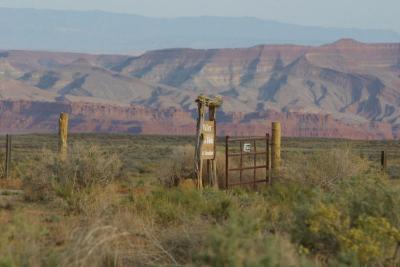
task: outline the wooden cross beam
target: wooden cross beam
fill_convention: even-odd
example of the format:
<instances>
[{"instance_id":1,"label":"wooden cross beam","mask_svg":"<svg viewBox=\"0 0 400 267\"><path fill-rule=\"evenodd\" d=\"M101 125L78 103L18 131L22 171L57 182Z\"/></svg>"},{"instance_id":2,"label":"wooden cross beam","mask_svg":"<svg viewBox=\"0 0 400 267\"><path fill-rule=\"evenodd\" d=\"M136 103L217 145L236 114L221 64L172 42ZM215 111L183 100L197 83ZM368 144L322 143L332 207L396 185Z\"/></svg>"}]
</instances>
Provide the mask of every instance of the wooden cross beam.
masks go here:
<instances>
[{"instance_id":1,"label":"wooden cross beam","mask_svg":"<svg viewBox=\"0 0 400 267\"><path fill-rule=\"evenodd\" d=\"M211 107L219 107L221 106L223 101L221 96L214 97L216 98L212 98L202 95L200 95L196 100L197 103L200 103L206 106Z\"/></svg>"}]
</instances>

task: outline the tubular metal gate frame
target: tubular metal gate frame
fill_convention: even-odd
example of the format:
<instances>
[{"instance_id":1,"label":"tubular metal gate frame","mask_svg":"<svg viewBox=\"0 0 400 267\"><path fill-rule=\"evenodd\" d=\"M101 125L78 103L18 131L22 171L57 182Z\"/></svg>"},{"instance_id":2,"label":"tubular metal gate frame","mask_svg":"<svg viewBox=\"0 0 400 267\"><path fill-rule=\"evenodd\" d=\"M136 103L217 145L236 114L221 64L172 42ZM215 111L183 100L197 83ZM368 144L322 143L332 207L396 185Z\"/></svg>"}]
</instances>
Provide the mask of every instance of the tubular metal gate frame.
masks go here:
<instances>
[{"instance_id":1,"label":"tubular metal gate frame","mask_svg":"<svg viewBox=\"0 0 400 267\"><path fill-rule=\"evenodd\" d=\"M227 190L231 186L252 185L255 189L257 184L265 182L267 185L270 180L270 176L269 172L270 168L270 154L269 139L270 135L267 133L265 137L233 138L226 136L225 149L225 155L226 159L225 166L225 187ZM229 157L240 157L240 164L239 168L229 168ZM253 181L242 181L242 176L243 170L253 170ZM240 153L229 153L229 146L230 142L239 142L240 146ZM229 183L229 172L239 171L239 178L240 182L234 183ZM243 146L244 142L252 142L254 147L254 152L243 152ZM243 156L250 156L253 155L253 166L243 166ZM266 145L265 150L257 151L256 141L264 140ZM257 180L257 169L265 169L265 179ZM265 155L265 165L257 165L257 155Z\"/></svg>"}]
</instances>

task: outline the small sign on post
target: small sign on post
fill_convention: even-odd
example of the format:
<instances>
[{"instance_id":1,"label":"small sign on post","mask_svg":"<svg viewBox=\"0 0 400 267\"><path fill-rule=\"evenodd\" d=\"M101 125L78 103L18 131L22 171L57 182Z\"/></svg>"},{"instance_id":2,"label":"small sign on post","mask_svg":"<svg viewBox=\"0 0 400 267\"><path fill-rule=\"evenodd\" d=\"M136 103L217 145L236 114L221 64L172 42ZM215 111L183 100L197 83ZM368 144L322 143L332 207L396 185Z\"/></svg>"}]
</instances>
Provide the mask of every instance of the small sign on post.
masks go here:
<instances>
[{"instance_id":1,"label":"small sign on post","mask_svg":"<svg viewBox=\"0 0 400 267\"><path fill-rule=\"evenodd\" d=\"M215 121L205 121L203 122L202 133L202 159L211 160L215 159Z\"/></svg>"},{"instance_id":2,"label":"small sign on post","mask_svg":"<svg viewBox=\"0 0 400 267\"><path fill-rule=\"evenodd\" d=\"M251 144L249 143L245 143L243 146L243 152L248 153L252 152L251 151Z\"/></svg>"}]
</instances>

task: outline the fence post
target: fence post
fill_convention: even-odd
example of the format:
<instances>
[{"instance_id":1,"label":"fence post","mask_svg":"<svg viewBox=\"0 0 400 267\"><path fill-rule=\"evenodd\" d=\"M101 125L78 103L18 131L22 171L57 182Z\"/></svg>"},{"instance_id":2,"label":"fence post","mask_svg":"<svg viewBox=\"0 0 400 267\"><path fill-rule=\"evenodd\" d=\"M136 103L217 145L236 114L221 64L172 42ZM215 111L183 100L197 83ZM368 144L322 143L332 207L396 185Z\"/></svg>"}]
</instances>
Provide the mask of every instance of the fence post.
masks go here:
<instances>
[{"instance_id":1,"label":"fence post","mask_svg":"<svg viewBox=\"0 0 400 267\"><path fill-rule=\"evenodd\" d=\"M197 188L202 190L203 186L202 179L203 169L202 148L202 134L201 134L204 121L204 114L205 108L203 102L199 101L197 102L198 106L198 110L197 129L196 133L197 131L196 137L197 135L197 140L195 150L195 170L197 182Z\"/></svg>"},{"instance_id":2,"label":"fence post","mask_svg":"<svg viewBox=\"0 0 400 267\"><path fill-rule=\"evenodd\" d=\"M271 173L270 155L270 135L268 132L266 135L266 178L267 184L271 184L271 176L270 171Z\"/></svg>"},{"instance_id":3,"label":"fence post","mask_svg":"<svg viewBox=\"0 0 400 267\"><path fill-rule=\"evenodd\" d=\"M271 164L272 174L275 176L280 174L281 162L281 126L280 122L273 122L272 125L272 137L271 158Z\"/></svg>"},{"instance_id":4,"label":"fence post","mask_svg":"<svg viewBox=\"0 0 400 267\"><path fill-rule=\"evenodd\" d=\"M229 153L229 136L226 136L225 143L225 189L227 190L229 186Z\"/></svg>"},{"instance_id":5,"label":"fence post","mask_svg":"<svg viewBox=\"0 0 400 267\"><path fill-rule=\"evenodd\" d=\"M218 185L217 168L217 158L215 154L215 158L211 160L207 160L208 174L209 182L212 187L216 189L218 189ZM216 121L216 106L210 104L209 109L209 120L212 121ZM216 152L216 124L215 122L214 133L214 152Z\"/></svg>"},{"instance_id":6,"label":"fence post","mask_svg":"<svg viewBox=\"0 0 400 267\"><path fill-rule=\"evenodd\" d=\"M66 113L62 113L60 114L59 123L59 144L58 142L59 148L59 152L60 160L66 160L67 156L67 152L68 148L67 146L68 128L68 114Z\"/></svg>"},{"instance_id":7,"label":"fence post","mask_svg":"<svg viewBox=\"0 0 400 267\"><path fill-rule=\"evenodd\" d=\"M5 166L5 178L10 178L10 174L11 160L11 150L12 146L11 142L11 135L6 134L6 149Z\"/></svg>"},{"instance_id":8,"label":"fence post","mask_svg":"<svg viewBox=\"0 0 400 267\"><path fill-rule=\"evenodd\" d=\"M381 168L383 172L385 172L387 168L387 155L385 151L381 151Z\"/></svg>"}]
</instances>

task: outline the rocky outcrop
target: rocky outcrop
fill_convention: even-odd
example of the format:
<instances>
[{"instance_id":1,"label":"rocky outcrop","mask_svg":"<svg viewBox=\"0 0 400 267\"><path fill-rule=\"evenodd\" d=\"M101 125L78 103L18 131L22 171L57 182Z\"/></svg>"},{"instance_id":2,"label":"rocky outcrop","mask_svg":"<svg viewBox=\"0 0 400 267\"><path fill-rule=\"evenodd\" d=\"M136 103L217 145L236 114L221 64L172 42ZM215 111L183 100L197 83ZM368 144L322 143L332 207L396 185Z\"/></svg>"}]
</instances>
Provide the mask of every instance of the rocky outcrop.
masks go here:
<instances>
[{"instance_id":1,"label":"rocky outcrop","mask_svg":"<svg viewBox=\"0 0 400 267\"><path fill-rule=\"evenodd\" d=\"M36 102L22 100L18 101L0 101L0 133L44 133L55 132L58 126L58 121L59 113L66 112L70 114L70 128L72 132L128 132L137 134L142 133L155 134L159 133L182 134L189 134L185 127L193 124L193 120L188 113L172 108L164 110L155 110L136 105L124 106L96 103L74 102L70 103L62 102Z\"/></svg>"},{"instance_id":2,"label":"rocky outcrop","mask_svg":"<svg viewBox=\"0 0 400 267\"><path fill-rule=\"evenodd\" d=\"M190 113L172 108L164 110L157 110L135 105L127 106L78 102L73 103L55 102L36 102L21 100L19 101L0 101L0 133L4 134L27 133L55 133L58 125L58 117L60 112L66 112L70 114L70 131L75 133L86 132L123 132L135 134L195 135L195 122ZM248 119L245 114L232 114L233 121L218 121L218 132L219 136L228 135L232 136L263 135L270 130L270 121L282 121L284 136L323 137L337 137L359 139L388 139L393 138L391 125L387 123L373 123L347 124L335 119L331 116L318 114L286 113L285 114L273 111L268 111L260 114L254 114L254 121Z\"/></svg>"}]
</instances>

